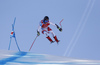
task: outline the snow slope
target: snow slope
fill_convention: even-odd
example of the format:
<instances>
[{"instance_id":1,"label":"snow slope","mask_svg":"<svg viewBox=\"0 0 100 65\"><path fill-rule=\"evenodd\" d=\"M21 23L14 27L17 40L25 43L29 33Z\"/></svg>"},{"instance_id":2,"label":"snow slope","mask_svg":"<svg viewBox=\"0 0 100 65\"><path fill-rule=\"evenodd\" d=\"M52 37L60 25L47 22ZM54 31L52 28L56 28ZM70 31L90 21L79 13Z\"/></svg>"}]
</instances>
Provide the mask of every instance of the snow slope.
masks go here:
<instances>
[{"instance_id":1,"label":"snow slope","mask_svg":"<svg viewBox=\"0 0 100 65\"><path fill-rule=\"evenodd\" d=\"M64 57L55 56L51 55L41 54L37 54L29 52L22 52L8 51L0 50L0 65L97 65L95 64L100 65L100 60L88 60L76 59Z\"/></svg>"}]
</instances>

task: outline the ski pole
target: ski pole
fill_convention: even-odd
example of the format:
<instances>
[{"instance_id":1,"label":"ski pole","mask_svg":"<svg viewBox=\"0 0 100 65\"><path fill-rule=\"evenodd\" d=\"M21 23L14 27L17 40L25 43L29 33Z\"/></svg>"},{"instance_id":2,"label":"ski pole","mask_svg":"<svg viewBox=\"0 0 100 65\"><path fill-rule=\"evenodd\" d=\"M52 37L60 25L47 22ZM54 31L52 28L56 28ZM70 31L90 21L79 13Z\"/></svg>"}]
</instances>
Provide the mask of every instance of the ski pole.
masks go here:
<instances>
[{"instance_id":1,"label":"ski pole","mask_svg":"<svg viewBox=\"0 0 100 65\"><path fill-rule=\"evenodd\" d=\"M62 27L61 22L65 19L62 19L59 23L62 29Z\"/></svg>"},{"instance_id":2,"label":"ski pole","mask_svg":"<svg viewBox=\"0 0 100 65\"><path fill-rule=\"evenodd\" d=\"M38 36L36 36L29 50L30 51L34 43Z\"/></svg>"}]
</instances>

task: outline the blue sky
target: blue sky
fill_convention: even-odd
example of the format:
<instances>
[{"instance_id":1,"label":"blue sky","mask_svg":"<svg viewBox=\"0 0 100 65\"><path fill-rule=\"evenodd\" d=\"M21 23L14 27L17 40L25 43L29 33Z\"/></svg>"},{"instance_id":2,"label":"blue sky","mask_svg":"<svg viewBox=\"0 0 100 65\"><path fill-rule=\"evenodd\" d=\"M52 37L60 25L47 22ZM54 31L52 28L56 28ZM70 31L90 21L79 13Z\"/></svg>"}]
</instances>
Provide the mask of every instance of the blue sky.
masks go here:
<instances>
[{"instance_id":1,"label":"blue sky","mask_svg":"<svg viewBox=\"0 0 100 65\"><path fill-rule=\"evenodd\" d=\"M0 50L8 50L8 47L10 39L10 35L12 26L11 26L13 22L15 17L16 17L15 30L17 41L21 50L24 51L28 52L29 49L31 45L37 34L37 30L40 20L42 20L45 15L49 16L51 22L55 23L59 25L60 20L64 18L64 20L62 23L63 31L61 32L55 27L54 26L50 26L54 32L57 36L60 41L58 46L57 43L52 44L45 38L46 36L41 33L39 37L36 39L35 43L32 48L30 52L38 53L43 54L47 54L61 56L71 57L76 58L91 59L100 60L99 56L100 54L100 50L99 52L100 46L100 21L100 1L98 0L47 0L49 1L45 0L0 0ZM12 39L11 48L11 50L18 51L17 47L15 43L14 39ZM53 39L51 35L49 36ZM67 50L69 51L66 51Z\"/></svg>"}]
</instances>

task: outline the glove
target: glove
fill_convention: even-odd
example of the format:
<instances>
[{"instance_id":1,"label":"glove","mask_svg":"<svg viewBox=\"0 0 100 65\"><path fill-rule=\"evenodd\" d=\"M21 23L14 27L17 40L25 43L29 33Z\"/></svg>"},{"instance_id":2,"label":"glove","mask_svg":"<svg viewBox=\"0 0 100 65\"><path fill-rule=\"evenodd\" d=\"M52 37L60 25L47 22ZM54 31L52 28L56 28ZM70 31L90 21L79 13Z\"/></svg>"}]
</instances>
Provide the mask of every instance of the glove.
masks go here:
<instances>
[{"instance_id":1,"label":"glove","mask_svg":"<svg viewBox=\"0 0 100 65\"><path fill-rule=\"evenodd\" d=\"M39 30L38 32L37 30L37 36L41 35L40 34Z\"/></svg>"},{"instance_id":2,"label":"glove","mask_svg":"<svg viewBox=\"0 0 100 65\"><path fill-rule=\"evenodd\" d=\"M62 28L59 28L59 31L62 31Z\"/></svg>"},{"instance_id":3,"label":"glove","mask_svg":"<svg viewBox=\"0 0 100 65\"><path fill-rule=\"evenodd\" d=\"M58 31L62 31L62 28L61 28L56 24L55 23L56 27L60 30Z\"/></svg>"},{"instance_id":4,"label":"glove","mask_svg":"<svg viewBox=\"0 0 100 65\"><path fill-rule=\"evenodd\" d=\"M56 24L55 24L58 29L59 29L59 26Z\"/></svg>"}]
</instances>

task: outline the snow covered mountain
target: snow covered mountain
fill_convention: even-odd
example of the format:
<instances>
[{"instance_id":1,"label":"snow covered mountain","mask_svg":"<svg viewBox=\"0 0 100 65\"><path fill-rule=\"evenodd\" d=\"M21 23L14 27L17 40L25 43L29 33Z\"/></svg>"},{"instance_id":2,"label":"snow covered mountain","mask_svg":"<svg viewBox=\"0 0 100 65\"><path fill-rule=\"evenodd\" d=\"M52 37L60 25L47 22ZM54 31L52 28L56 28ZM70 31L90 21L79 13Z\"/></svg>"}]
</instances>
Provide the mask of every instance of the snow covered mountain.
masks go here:
<instances>
[{"instance_id":1,"label":"snow covered mountain","mask_svg":"<svg viewBox=\"0 0 100 65\"><path fill-rule=\"evenodd\" d=\"M42 54L37 54L29 52L22 52L10 51L0 50L0 65L100 65L100 60L88 60L76 59L64 57L59 56L61 57L57 56Z\"/></svg>"}]
</instances>

